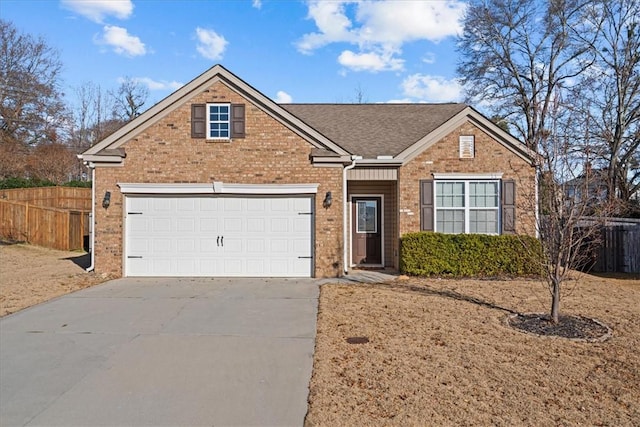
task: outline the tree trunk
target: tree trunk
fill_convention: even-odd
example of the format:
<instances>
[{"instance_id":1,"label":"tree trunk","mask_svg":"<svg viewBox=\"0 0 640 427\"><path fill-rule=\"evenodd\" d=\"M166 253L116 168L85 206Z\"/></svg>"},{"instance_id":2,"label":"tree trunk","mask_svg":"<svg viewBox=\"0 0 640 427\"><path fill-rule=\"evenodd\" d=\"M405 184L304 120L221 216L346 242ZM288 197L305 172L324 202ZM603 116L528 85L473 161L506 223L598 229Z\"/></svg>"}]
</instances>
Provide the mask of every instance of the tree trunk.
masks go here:
<instances>
[{"instance_id":1,"label":"tree trunk","mask_svg":"<svg viewBox=\"0 0 640 427\"><path fill-rule=\"evenodd\" d=\"M551 318L556 325L559 321L559 317L560 295L560 282L554 279L553 282L552 295Z\"/></svg>"}]
</instances>

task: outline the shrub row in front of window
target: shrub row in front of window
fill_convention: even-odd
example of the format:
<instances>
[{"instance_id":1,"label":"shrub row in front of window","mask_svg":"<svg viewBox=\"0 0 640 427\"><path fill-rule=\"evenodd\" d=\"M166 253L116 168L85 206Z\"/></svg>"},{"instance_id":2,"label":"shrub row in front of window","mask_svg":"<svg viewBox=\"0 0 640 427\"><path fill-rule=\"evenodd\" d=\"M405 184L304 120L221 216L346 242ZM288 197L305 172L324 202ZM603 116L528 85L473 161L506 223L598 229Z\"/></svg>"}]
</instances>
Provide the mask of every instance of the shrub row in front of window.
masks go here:
<instances>
[{"instance_id":1,"label":"shrub row in front of window","mask_svg":"<svg viewBox=\"0 0 640 427\"><path fill-rule=\"evenodd\" d=\"M538 276L541 271L542 248L538 240L529 236L504 235L460 234L447 234L427 232L405 234L401 240L400 270L405 274L421 276L470 277L518 276Z\"/></svg>"}]
</instances>

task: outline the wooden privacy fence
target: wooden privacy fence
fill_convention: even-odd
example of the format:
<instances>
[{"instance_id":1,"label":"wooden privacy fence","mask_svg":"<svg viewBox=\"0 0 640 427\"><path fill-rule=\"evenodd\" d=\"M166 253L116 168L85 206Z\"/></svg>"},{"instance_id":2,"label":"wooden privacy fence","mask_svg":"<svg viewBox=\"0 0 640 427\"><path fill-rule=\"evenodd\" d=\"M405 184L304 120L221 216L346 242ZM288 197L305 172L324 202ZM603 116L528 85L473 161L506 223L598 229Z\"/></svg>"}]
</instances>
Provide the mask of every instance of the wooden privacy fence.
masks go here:
<instances>
[{"instance_id":1,"label":"wooden privacy fence","mask_svg":"<svg viewBox=\"0 0 640 427\"><path fill-rule=\"evenodd\" d=\"M89 220L90 210L84 210L76 208L69 208L65 209L43 205L40 203L54 203L58 202L63 206L86 206L85 202L81 202L79 197L74 197L74 194L83 194L88 195L88 207L91 203L91 191L83 191L78 193L65 191L59 192L49 190L58 187L51 187L40 193L41 188L29 189L21 189L22 193L11 190L0 190L0 236L6 239L22 241L41 246L62 250L79 250L85 248L85 240L89 233ZM7 200L11 197L25 197L34 196L33 201ZM3 194L9 194L8 198L3 198ZM88 190L86 189L64 189L68 190Z\"/></svg>"},{"instance_id":2,"label":"wooden privacy fence","mask_svg":"<svg viewBox=\"0 0 640 427\"><path fill-rule=\"evenodd\" d=\"M0 199L4 200L29 203L37 206L76 210L91 210L91 188L59 187L38 187L36 188L25 188L0 190Z\"/></svg>"},{"instance_id":3,"label":"wooden privacy fence","mask_svg":"<svg viewBox=\"0 0 640 427\"><path fill-rule=\"evenodd\" d=\"M640 273L640 223L634 226L630 225L615 225L602 227L601 232L601 243L598 248L596 261L593 267L593 271L598 272L611 272Z\"/></svg>"}]
</instances>

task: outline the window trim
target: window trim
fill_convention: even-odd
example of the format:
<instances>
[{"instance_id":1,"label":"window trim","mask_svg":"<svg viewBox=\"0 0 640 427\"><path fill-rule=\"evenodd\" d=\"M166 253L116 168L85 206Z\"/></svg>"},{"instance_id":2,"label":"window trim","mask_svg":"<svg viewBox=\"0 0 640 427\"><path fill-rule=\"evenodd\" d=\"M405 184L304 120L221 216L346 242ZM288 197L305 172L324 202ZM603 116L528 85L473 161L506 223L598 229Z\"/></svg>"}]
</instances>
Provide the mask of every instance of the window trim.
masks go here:
<instances>
[{"instance_id":1,"label":"window trim","mask_svg":"<svg viewBox=\"0 0 640 427\"><path fill-rule=\"evenodd\" d=\"M208 140L212 140L223 141L231 139L232 129L231 130L232 122L232 103L207 103L205 112L206 116L205 117L206 131L205 138ZM210 117L211 117L211 108L216 106L220 107L223 106L227 108L228 119L224 120L212 121ZM211 136L211 123L227 123L227 136L219 136L217 137Z\"/></svg>"},{"instance_id":2,"label":"window trim","mask_svg":"<svg viewBox=\"0 0 640 427\"><path fill-rule=\"evenodd\" d=\"M480 177L476 176L466 176L462 175L453 177L448 173L444 179L440 173L440 179L436 178L436 174L434 174L433 189L433 230L436 232L445 233L438 229L438 221L439 211L446 210L455 210L464 212L464 229L462 233L452 233L455 234L474 234L497 235L502 234L502 217L501 213L502 201L502 184L501 179L493 178L488 180L485 176ZM470 200L471 196L470 191L470 183L495 183L497 191L497 205L494 207L470 207ZM460 207L441 207L438 203L438 184L443 182L454 183L464 183L464 206ZM496 233L479 233L470 231L470 211L495 211L497 215ZM468 179L462 179L463 176Z\"/></svg>"}]
</instances>

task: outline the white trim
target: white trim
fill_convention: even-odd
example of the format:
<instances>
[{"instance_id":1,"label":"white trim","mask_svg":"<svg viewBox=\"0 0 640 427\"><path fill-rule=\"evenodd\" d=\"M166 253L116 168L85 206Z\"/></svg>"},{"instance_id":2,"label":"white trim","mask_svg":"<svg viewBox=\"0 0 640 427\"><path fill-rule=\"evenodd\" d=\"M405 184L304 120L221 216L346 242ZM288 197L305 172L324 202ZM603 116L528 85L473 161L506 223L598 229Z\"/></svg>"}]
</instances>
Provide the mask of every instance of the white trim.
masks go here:
<instances>
[{"instance_id":1,"label":"white trim","mask_svg":"<svg viewBox=\"0 0 640 427\"><path fill-rule=\"evenodd\" d=\"M104 149L119 147L132 139L137 135L176 109L183 106L194 96L216 83L221 82L244 98L248 102L259 108L300 136L318 148L328 149L344 156L350 155L346 151L313 128L305 123L276 103L220 65L218 64L203 73L153 106L136 118L100 142L81 154L82 158L99 152Z\"/></svg>"},{"instance_id":2,"label":"white trim","mask_svg":"<svg viewBox=\"0 0 640 427\"><path fill-rule=\"evenodd\" d=\"M205 139L207 140L220 141L231 140L231 133L232 119L231 121L232 108L231 103L207 103L205 109L206 107L206 116L205 120L206 126L206 132ZM226 120L211 120L211 107L226 107L228 119ZM223 136L211 137L211 123L227 124L227 128L226 130L227 136ZM222 132L220 129L218 132ZM217 114L220 115L219 111Z\"/></svg>"},{"instance_id":3,"label":"white trim","mask_svg":"<svg viewBox=\"0 0 640 427\"><path fill-rule=\"evenodd\" d=\"M385 227L384 204L384 194L350 194L348 203L349 207L349 263L350 267L366 266L367 267L385 267ZM358 198L380 198L380 207L379 211L380 217L381 251L381 264L357 264L353 263L353 197Z\"/></svg>"},{"instance_id":4,"label":"white trim","mask_svg":"<svg viewBox=\"0 0 640 427\"><path fill-rule=\"evenodd\" d=\"M234 184L228 184L220 182L214 182L213 188L216 194L299 194L316 194L318 189L319 184Z\"/></svg>"},{"instance_id":5,"label":"white trim","mask_svg":"<svg viewBox=\"0 0 640 427\"><path fill-rule=\"evenodd\" d=\"M495 179L485 182L497 184L497 206L493 207L470 207L470 200L471 194L469 184L473 182L477 182L477 179L471 179L467 180L460 180L456 181L464 184L464 206L460 207L452 207L444 206L440 207L437 202L438 198L437 183L448 182L445 180L435 180L433 186L433 193L434 197L433 204L433 228L435 232L444 233L444 231L437 229L438 215L438 210L455 210L464 212L464 229L462 233L451 233L454 234L473 234L500 235L502 228L502 211L501 206L502 194L501 181ZM483 233L470 231L470 213L472 210L477 211L496 211L497 215L497 233Z\"/></svg>"},{"instance_id":6,"label":"white trim","mask_svg":"<svg viewBox=\"0 0 640 427\"><path fill-rule=\"evenodd\" d=\"M404 165L410 162L421 153L467 122L471 123L489 135L497 142L504 146L513 153L532 165L536 157L536 153L526 147L525 144L503 130L481 114L472 108L468 106L446 121L427 135L395 156L394 160L401 160Z\"/></svg>"},{"instance_id":7,"label":"white trim","mask_svg":"<svg viewBox=\"0 0 640 427\"><path fill-rule=\"evenodd\" d=\"M268 195L291 194L316 194L319 184L228 184L220 182L214 182L213 184L209 183L119 183L117 184L123 194L262 194Z\"/></svg>"},{"instance_id":8,"label":"white trim","mask_svg":"<svg viewBox=\"0 0 640 427\"><path fill-rule=\"evenodd\" d=\"M477 174L457 173L433 173L433 178L437 180L495 180L502 179L503 173L499 172L495 172L493 173L481 173Z\"/></svg>"},{"instance_id":9,"label":"white trim","mask_svg":"<svg viewBox=\"0 0 640 427\"><path fill-rule=\"evenodd\" d=\"M343 168L342 179L343 225L343 272L346 276L348 269L351 264L352 257L350 253L350 249L351 245L350 241L351 231L351 203L347 198L348 191L347 186L347 180L348 171L354 168L358 159L362 156L353 155L351 158L351 164Z\"/></svg>"}]
</instances>

